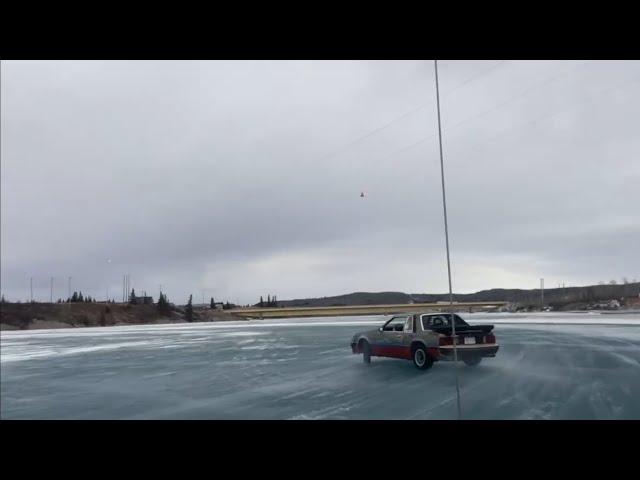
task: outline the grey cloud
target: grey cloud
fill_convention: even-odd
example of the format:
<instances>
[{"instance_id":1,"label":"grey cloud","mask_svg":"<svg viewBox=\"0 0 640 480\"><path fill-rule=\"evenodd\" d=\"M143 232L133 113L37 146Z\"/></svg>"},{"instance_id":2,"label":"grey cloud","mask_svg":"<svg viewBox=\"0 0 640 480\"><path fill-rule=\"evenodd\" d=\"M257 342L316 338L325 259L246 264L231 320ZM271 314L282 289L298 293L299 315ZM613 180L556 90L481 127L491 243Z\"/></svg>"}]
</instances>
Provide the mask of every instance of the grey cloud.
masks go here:
<instances>
[{"instance_id":1,"label":"grey cloud","mask_svg":"<svg viewBox=\"0 0 640 480\"><path fill-rule=\"evenodd\" d=\"M280 297L325 295L355 290L446 291L446 280L432 62L10 62L2 61L2 290L8 297L28 298L28 278L33 275L47 289L49 275L57 276L62 295L66 290L65 277L73 274L78 287L100 297L107 288L117 293L122 273L132 273L134 285L152 291L161 283L177 302L202 290L246 303L268 292ZM534 288L540 276L587 284L615 276L640 277L638 190L640 155L640 62L469 62L441 62L444 142L454 272L459 291L497 286ZM355 140L423 104L417 111L347 148Z\"/></svg>"}]
</instances>

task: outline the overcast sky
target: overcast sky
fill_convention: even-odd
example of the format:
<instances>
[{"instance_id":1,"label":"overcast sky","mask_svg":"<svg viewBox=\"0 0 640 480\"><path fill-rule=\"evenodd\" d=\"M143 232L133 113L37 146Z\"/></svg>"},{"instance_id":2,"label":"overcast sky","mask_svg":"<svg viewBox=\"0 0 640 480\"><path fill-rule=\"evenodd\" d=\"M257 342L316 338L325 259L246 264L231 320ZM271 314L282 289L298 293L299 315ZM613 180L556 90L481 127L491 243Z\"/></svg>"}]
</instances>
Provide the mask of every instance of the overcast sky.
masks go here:
<instances>
[{"instance_id":1,"label":"overcast sky","mask_svg":"<svg viewBox=\"0 0 640 480\"><path fill-rule=\"evenodd\" d=\"M72 276L72 288L94 296L122 298L122 274L130 273L132 286L156 296L161 283L171 300L182 304L190 294L249 304L270 293L285 299L363 291L447 292L433 61L3 61L1 75L1 289L7 298L29 299L29 277L33 277L35 298L48 301L50 276L55 276L54 298L66 296L68 276ZM537 288L542 276L546 286L594 284L603 281L640 278L640 61L441 61L439 67L453 284L455 292L471 292L488 288Z\"/></svg>"}]
</instances>

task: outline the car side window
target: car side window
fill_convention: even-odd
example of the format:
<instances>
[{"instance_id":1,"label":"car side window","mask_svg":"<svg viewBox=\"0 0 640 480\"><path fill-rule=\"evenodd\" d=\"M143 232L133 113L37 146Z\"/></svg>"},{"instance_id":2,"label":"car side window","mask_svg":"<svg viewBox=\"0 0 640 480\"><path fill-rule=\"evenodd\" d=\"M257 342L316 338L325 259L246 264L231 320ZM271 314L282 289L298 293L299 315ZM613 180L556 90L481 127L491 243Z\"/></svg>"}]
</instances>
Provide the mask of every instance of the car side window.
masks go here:
<instances>
[{"instance_id":1,"label":"car side window","mask_svg":"<svg viewBox=\"0 0 640 480\"><path fill-rule=\"evenodd\" d=\"M383 328L384 331L403 331L407 319L406 315L401 317L393 317Z\"/></svg>"},{"instance_id":2,"label":"car side window","mask_svg":"<svg viewBox=\"0 0 640 480\"><path fill-rule=\"evenodd\" d=\"M407 318L404 327L404 332L407 333L412 333L413 331L413 318L414 317L410 316L408 317Z\"/></svg>"}]
</instances>

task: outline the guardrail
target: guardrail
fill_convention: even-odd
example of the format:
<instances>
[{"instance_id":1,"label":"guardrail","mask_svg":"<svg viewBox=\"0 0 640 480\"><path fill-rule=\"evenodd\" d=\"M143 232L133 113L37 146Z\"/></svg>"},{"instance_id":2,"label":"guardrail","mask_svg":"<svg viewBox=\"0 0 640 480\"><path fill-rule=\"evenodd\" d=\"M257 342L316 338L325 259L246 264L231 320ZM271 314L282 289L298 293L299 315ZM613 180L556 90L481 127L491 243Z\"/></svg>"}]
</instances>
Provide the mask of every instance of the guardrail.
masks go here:
<instances>
[{"instance_id":1,"label":"guardrail","mask_svg":"<svg viewBox=\"0 0 640 480\"><path fill-rule=\"evenodd\" d=\"M340 306L312 307L255 308L234 309L229 312L235 315L246 318L276 318L299 317L330 316L386 315L415 312L427 310L434 311L450 311L450 303L415 303L413 304L371 305ZM453 307L455 311L491 310L506 305L506 300L496 302L462 302L454 303Z\"/></svg>"}]
</instances>

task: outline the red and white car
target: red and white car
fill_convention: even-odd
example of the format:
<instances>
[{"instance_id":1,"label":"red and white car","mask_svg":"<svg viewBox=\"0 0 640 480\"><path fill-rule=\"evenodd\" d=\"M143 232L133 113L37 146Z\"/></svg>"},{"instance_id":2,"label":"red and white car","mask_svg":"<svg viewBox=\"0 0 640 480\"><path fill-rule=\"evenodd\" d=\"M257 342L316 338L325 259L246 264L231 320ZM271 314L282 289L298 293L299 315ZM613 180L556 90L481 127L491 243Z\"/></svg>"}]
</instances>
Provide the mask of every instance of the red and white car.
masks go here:
<instances>
[{"instance_id":1,"label":"red and white car","mask_svg":"<svg viewBox=\"0 0 640 480\"><path fill-rule=\"evenodd\" d=\"M435 361L446 360L454 360L454 340L459 360L470 366L478 365L484 357L495 357L499 347L493 332L493 325L468 325L458 314L440 313L417 313L415 314L403 314L394 316L378 329L355 334L350 342L353 354L363 354L364 363L370 363L372 356L397 358L411 360L418 369L425 370L431 367ZM455 323L455 338L452 334L452 316Z\"/></svg>"}]
</instances>

